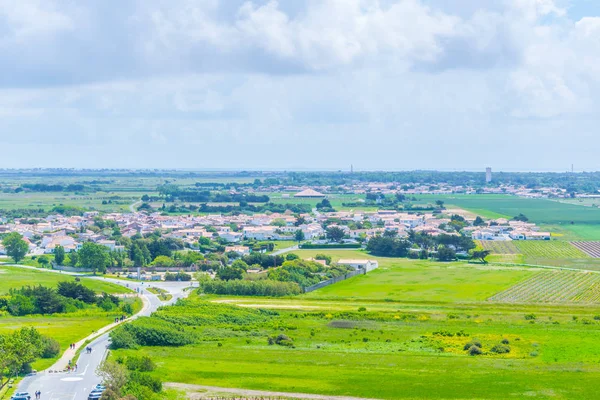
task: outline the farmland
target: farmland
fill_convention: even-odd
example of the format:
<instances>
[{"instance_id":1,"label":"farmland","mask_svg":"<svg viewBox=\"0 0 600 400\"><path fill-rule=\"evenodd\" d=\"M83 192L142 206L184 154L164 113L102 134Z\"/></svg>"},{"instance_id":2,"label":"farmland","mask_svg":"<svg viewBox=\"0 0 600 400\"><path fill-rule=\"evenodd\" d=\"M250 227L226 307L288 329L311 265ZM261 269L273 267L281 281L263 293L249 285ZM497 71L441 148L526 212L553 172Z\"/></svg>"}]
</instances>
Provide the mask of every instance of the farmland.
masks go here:
<instances>
[{"instance_id":1,"label":"farmland","mask_svg":"<svg viewBox=\"0 0 600 400\"><path fill-rule=\"evenodd\" d=\"M567 304L579 303L582 304L596 304L600 303L600 274L596 273L553 271L544 271L536 274L532 277L523 281L507 290L490 297L490 301L510 303L544 303Z\"/></svg>"},{"instance_id":2,"label":"farmland","mask_svg":"<svg viewBox=\"0 0 600 400\"><path fill-rule=\"evenodd\" d=\"M483 240L479 242L483 248L490 251L495 254L520 254L519 250L512 241L497 241Z\"/></svg>"},{"instance_id":3,"label":"farmland","mask_svg":"<svg viewBox=\"0 0 600 400\"><path fill-rule=\"evenodd\" d=\"M533 222L551 231L556 231L564 235L564 239L573 240L600 240L600 209L571 204L545 199L529 199L506 195L422 195L417 197L421 202L428 203L438 200L444 201L447 205L462 208L480 216L490 218L511 218L521 213L525 215Z\"/></svg>"},{"instance_id":4,"label":"farmland","mask_svg":"<svg viewBox=\"0 0 600 400\"><path fill-rule=\"evenodd\" d=\"M519 251L518 252L526 256L544 258L567 259L571 258L576 259L580 259L589 258L589 256L568 242L562 241L515 241L514 243Z\"/></svg>"},{"instance_id":5,"label":"farmland","mask_svg":"<svg viewBox=\"0 0 600 400\"><path fill-rule=\"evenodd\" d=\"M596 258L600 258L600 242L572 242L571 244L579 249L584 252L591 257Z\"/></svg>"}]
</instances>

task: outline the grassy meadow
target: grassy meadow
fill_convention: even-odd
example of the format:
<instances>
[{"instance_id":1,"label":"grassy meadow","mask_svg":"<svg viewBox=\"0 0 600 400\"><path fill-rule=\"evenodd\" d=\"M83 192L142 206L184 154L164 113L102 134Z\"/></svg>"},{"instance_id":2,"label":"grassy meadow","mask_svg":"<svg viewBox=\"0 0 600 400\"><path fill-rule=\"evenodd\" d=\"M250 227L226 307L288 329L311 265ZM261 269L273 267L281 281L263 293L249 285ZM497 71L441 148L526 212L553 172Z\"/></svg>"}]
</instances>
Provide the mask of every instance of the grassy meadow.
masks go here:
<instances>
[{"instance_id":1,"label":"grassy meadow","mask_svg":"<svg viewBox=\"0 0 600 400\"><path fill-rule=\"evenodd\" d=\"M40 285L54 287L61 281L70 281L75 280L75 277L70 275L23 268L0 265L0 295L5 294L12 288L20 288L24 286L35 286ZM119 285L97 279L92 279L84 277L80 277L82 284L87 287L97 292L105 292L111 294L116 294L131 293L131 290Z\"/></svg>"},{"instance_id":2,"label":"grassy meadow","mask_svg":"<svg viewBox=\"0 0 600 400\"><path fill-rule=\"evenodd\" d=\"M552 232L556 232L565 240L600 240L600 209L546 199L530 199L507 195L422 195L417 197L420 202L432 202L436 200L443 200L447 206L453 206L461 208L486 218L511 218L521 213L527 216L529 220Z\"/></svg>"},{"instance_id":3,"label":"grassy meadow","mask_svg":"<svg viewBox=\"0 0 600 400\"><path fill-rule=\"evenodd\" d=\"M115 350L116 356L130 353L151 355L158 366L156 375L167 381L216 386L388 399L503 399L507 398L580 399L594 398L597 391L595 382L600 378L600 303L562 305L563 299L548 303L530 298L512 304L488 300L494 295L530 281L544 293L543 285L553 283L554 275L539 269L460 263L444 263L400 259L378 258L380 269L307 294L288 298L224 297L192 295L188 303L162 311L158 317L178 324L197 339L193 344L180 347L142 347L137 350ZM334 258L376 258L354 250L327 251ZM463 347L471 341L481 342L483 354L471 357ZM561 280L576 280L574 286L579 287L580 272L560 271ZM267 339L283 334L292 341L286 345L269 345ZM303 250L295 252L303 257L314 256L320 250ZM498 353L495 349L504 341L511 350L507 353Z\"/></svg>"}]
</instances>

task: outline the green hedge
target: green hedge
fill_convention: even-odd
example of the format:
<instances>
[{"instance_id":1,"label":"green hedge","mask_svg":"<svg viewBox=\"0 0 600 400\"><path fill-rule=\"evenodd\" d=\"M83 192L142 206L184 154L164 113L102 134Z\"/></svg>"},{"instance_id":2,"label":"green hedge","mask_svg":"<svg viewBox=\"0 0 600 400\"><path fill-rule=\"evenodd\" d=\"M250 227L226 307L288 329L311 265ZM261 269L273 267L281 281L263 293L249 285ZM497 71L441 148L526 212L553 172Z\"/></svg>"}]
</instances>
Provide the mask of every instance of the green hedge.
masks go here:
<instances>
[{"instance_id":1,"label":"green hedge","mask_svg":"<svg viewBox=\"0 0 600 400\"><path fill-rule=\"evenodd\" d=\"M305 243L300 246L301 249L356 249L361 248L361 244L355 244L349 243L351 244L339 244L331 245L321 244L317 244Z\"/></svg>"}]
</instances>

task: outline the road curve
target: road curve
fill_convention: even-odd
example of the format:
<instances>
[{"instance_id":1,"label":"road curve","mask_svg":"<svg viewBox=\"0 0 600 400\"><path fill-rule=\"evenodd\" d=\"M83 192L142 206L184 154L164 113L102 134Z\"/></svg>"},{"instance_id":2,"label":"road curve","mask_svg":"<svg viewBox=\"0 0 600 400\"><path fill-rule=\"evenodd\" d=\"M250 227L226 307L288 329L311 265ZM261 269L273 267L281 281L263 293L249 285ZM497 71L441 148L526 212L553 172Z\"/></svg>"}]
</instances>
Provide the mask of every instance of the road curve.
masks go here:
<instances>
[{"instance_id":1,"label":"road curve","mask_svg":"<svg viewBox=\"0 0 600 400\"><path fill-rule=\"evenodd\" d=\"M102 380L96 373L97 368L107 355L109 342L109 329L86 345L92 348L92 354L81 353L77 365L77 371L71 372L50 372L55 370L64 368L68 363L69 355L74 355L75 351L67 351L55 365L49 369L23 379L18 386L17 391L33 393L39 389L42 393L41 400L86 400L91 389ZM126 322L141 316L148 316L161 306L172 304L180 298L186 297L190 292L185 290L191 286L189 282L158 282L144 283L99 277L91 277L91 279L103 280L122 285L140 291L145 304L141 311L133 317L129 318ZM167 302L160 301L157 296L146 291L148 286L157 287L169 291L173 296L171 300ZM87 339L83 339L77 343L81 347Z\"/></svg>"}]
</instances>

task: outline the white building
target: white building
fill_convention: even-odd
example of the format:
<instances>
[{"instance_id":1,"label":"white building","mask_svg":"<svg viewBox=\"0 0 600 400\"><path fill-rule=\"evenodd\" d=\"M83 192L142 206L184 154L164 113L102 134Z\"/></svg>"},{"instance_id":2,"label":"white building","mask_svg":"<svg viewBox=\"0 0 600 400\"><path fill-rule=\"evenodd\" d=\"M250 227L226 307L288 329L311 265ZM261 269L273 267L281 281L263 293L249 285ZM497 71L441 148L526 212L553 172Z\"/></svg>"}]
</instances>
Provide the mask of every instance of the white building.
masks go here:
<instances>
[{"instance_id":1,"label":"white building","mask_svg":"<svg viewBox=\"0 0 600 400\"><path fill-rule=\"evenodd\" d=\"M375 260L368 260L348 259L341 259L336 263L339 265L344 265L349 266L355 269L362 269L368 272L378 268L378 262Z\"/></svg>"}]
</instances>

